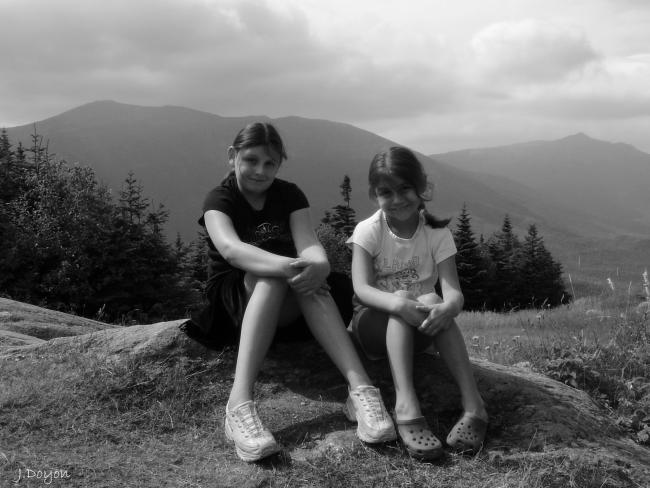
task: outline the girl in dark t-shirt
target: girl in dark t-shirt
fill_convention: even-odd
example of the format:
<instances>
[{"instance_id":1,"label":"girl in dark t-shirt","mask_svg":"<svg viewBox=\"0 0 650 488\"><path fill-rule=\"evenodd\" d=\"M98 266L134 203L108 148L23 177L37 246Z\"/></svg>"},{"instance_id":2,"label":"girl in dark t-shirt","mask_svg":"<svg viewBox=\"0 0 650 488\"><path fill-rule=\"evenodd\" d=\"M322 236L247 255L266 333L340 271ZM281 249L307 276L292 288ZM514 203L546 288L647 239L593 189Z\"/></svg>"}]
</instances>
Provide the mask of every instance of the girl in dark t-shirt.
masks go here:
<instances>
[{"instance_id":1,"label":"girl in dark t-shirt","mask_svg":"<svg viewBox=\"0 0 650 488\"><path fill-rule=\"evenodd\" d=\"M302 314L312 334L323 347L349 383L349 392L345 410L349 419L358 421L357 434L364 442L377 443L395 439L396 432L377 388L373 387L351 341L325 281L330 270L326 255L313 230L306 197L296 185L276 178L282 161L286 156L282 140L274 127L266 123L253 123L241 130L227 151L232 173L206 196L200 224L208 231L210 264L207 291L210 305L188 324L212 335L239 335L239 345L234 382L226 407L225 434L234 442L238 456L245 461L255 461L275 453L280 449L271 432L262 425L253 397L254 383L278 326L289 323Z\"/></svg>"}]
</instances>

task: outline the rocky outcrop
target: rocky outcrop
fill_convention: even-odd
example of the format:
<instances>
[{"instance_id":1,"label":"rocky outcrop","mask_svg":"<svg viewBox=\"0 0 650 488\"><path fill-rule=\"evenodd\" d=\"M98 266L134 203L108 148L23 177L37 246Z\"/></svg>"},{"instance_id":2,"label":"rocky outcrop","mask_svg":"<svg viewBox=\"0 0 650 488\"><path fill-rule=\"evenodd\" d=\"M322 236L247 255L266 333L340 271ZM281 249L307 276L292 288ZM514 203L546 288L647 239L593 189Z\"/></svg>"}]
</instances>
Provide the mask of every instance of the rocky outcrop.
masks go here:
<instances>
[{"instance_id":1,"label":"rocky outcrop","mask_svg":"<svg viewBox=\"0 0 650 488\"><path fill-rule=\"evenodd\" d=\"M650 458L648 449L634 443L608 416L606 411L583 392L522 367L506 367L482 360L473 360L476 378L490 415L486 452L506 463L523 463L528 457L543 456L559 459L578 459L588 465L606 465L632 473L637 480L650 480ZM88 333L44 340L36 338L31 344L26 335L4 329L4 335L24 344L0 342L0 361L51 354L82 353L96 353L110 362L126 359L154 360L176 356L208 357L218 354L233 355L226 363L234 365L234 351L211 351L185 336L178 327L182 320L126 327L112 327L90 321ZM265 368L275 380L288 384L290 392L280 393L265 401L268 412L275 403L282 406L279 410L296 407L296 398L320 398L323 393L322 385L341 383L340 375L318 345L312 342L296 348L295 344L277 344L265 362ZM433 356L424 354L417 357L415 367L419 374L416 381L423 409L436 426L437 432L447 432L459 415L460 397L452 378L442 361ZM310 459L339 448L346 452L354 437L348 431L340 433L333 432L307 452L303 449L294 453L298 458ZM387 361L366 362L368 372L389 400L394 394ZM70 327L71 332L82 326L83 319L64 318L53 312L59 321L55 325ZM24 308L22 321L36 323Z\"/></svg>"},{"instance_id":2,"label":"rocky outcrop","mask_svg":"<svg viewBox=\"0 0 650 488\"><path fill-rule=\"evenodd\" d=\"M0 329L0 347L16 346L35 345L41 344L46 342L45 340L34 337L29 335L23 334L9 330L4 330Z\"/></svg>"},{"instance_id":3,"label":"rocky outcrop","mask_svg":"<svg viewBox=\"0 0 650 488\"><path fill-rule=\"evenodd\" d=\"M46 340L58 337L73 336L116 327L116 326L89 319L51 310L33 305L4 298L0 298L0 331L10 331Z\"/></svg>"},{"instance_id":4,"label":"rocky outcrop","mask_svg":"<svg viewBox=\"0 0 650 488\"><path fill-rule=\"evenodd\" d=\"M63 353L67 351L86 352L95 352L110 361L119 360L126 357L144 360L179 355L194 356L201 355L206 357L215 353L187 337L178 327L184 320L171 321L159 323L107 329L75 336L59 337L49 340L21 346L0 348L0 359L12 356L24 356L32 354Z\"/></svg>"}]
</instances>

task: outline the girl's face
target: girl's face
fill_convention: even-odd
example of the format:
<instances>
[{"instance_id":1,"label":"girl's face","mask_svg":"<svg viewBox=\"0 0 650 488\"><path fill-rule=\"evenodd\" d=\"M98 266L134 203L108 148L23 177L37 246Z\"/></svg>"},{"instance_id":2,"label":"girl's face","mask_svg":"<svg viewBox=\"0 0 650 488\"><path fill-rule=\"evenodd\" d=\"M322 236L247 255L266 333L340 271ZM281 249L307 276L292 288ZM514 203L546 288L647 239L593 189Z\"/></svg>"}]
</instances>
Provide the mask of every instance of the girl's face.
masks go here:
<instances>
[{"instance_id":1,"label":"girl's face","mask_svg":"<svg viewBox=\"0 0 650 488\"><path fill-rule=\"evenodd\" d=\"M259 197L266 193L273 182L279 170L281 162L280 156L270 148L263 146L253 146L236 151L232 146L229 150L229 162L234 168L238 186L241 192L246 195Z\"/></svg>"},{"instance_id":2,"label":"girl's face","mask_svg":"<svg viewBox=\"0 0 650 488\"><path fill-rule=\"evenodd\" d=\"M375 194L378 205L389 219L404 222L419 216L419 208L421 200L414 186L398 177L382 178L375 190Z\"/></svg>"}]
</instances>

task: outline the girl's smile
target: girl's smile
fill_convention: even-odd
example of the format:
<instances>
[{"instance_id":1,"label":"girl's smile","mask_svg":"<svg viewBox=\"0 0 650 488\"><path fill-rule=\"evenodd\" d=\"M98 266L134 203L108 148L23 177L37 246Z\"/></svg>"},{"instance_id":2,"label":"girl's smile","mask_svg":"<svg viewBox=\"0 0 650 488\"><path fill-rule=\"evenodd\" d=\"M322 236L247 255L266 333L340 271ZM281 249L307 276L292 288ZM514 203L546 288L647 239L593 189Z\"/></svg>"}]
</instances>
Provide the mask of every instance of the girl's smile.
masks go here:
<instances>
[{"instance_id":1,"label":"girl's smile","mask_svg":"<svg viewBox=\"0 0 650 488\"><path fill-rule=\"evenodd\" d=\"M229 156L230 164L234 166L235 174L238 186L243 195L249 199L256 200L262 199L274 180L279 170L281 158L276 152L265 146L255 146L236 151L231 147L229 151Z\"/></svg>"},{"instance_id":2,"label":"girl's smile","mask_svg":"<svg viewBox=\"0 0 650 488\"><path fill-rule=\"evenodd\" d=\"M413 233L419 222L419 211L421 200L415 188L405 181L396 177L389 179L385 179L376 187L375 192L377 203L386 216L386 217L391 228L393 223L402 228L413 226Z\"/></svg>"}]
</instances>

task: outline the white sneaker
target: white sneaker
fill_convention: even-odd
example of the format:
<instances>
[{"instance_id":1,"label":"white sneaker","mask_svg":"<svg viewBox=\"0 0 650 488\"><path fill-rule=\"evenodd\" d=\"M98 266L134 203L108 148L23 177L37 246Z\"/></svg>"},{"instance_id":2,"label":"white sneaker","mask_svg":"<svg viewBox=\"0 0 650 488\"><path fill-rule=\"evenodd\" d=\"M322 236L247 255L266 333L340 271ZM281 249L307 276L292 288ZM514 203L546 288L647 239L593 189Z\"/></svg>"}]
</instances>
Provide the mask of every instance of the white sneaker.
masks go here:
<instances>
[{"instance_id":1,"label":"white sneaker","mask_svg":"<svg viewBox=\"0 0 650 488\"><path fill-rule=\"evenodd\" d=\"M238 456L244 461L251 462L259 460L278 452L280 448L270 431L264 427L257 413L254 401L248 401L239 405L232 410L226 404L226 415L224 424L226 436L234 442Z\"/></svg>"},{"instance_id":2,"label":"white sneaker","mask_svg":"<svg viewBox=\"0 0 650 488\"><path fill-rule=\"evenodd\" d=\"M372 443L388 442L396 439L396 432L392 421L385 408L379 391L376 387L364 385L349 391L349 395L346 404L345 412L348 419L352 421L357 421L357 435L363 442Z\"/></svg>"}]
</instances>

